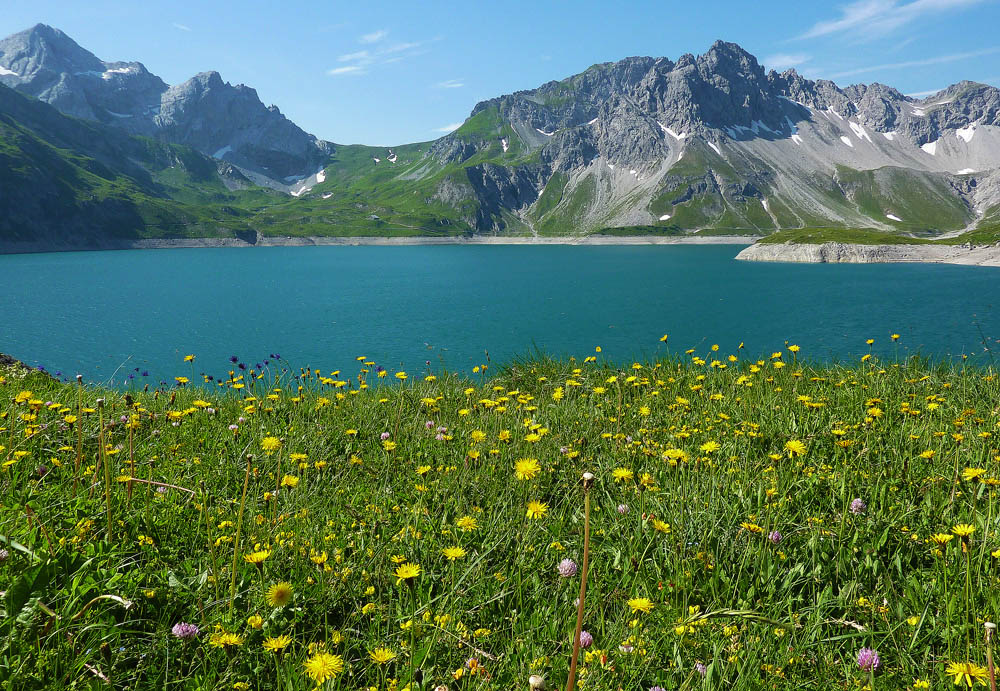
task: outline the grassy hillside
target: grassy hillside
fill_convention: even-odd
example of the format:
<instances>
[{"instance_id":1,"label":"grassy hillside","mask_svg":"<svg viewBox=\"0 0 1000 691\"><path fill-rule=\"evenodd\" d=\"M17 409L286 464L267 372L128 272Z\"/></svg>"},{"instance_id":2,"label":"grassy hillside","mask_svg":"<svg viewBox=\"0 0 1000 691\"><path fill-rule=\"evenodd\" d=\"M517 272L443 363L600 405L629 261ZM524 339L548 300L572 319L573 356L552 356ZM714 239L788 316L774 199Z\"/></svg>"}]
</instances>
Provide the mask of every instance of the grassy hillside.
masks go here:
<instances>
[{"instance_id":1,"label":"grassy hillside","mask_svg":"<svg viewBox=\"0 0 1000 691\"><path fill-rule=\"evenodd\" d=\"M550 689L565 688L572 647L586 536L582 472L590 471L589 565L578 678L591 689L946 688L963 669L982 685L986 662L982 623L1000 614L1000 541L996 517L998 377L992 370L876 360L833 366L804 366L795 347L782 348L765 362L712 348L621 368L598 361L521 361L495 374L387 373L360 357L357 372L298 370L273 360L262 372L236 370L226 382L202 382L199 360L178 364L176 386L160 391L117 391L61 383L12 365L0 370L0 677L15 689L299 689L322 683L327 689L524 689L529 674L544 675Z\"/></svg>"}]
</instances>

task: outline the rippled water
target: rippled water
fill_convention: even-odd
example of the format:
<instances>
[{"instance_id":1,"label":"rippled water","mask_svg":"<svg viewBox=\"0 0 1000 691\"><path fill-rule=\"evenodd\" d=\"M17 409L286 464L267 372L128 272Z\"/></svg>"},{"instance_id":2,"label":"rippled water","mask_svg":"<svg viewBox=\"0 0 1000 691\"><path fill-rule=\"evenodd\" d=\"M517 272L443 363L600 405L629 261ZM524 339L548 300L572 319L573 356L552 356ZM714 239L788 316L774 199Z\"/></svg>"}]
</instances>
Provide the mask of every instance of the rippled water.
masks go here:
<instances>
[{"instance_id":1,"label":"rippled water","mask_svg":"<svg viewBox=\"0 0 1000 691\"><path fill-rule=\"evenodd\" d=\"M942 358L966 353L988 363L984 345L996 346L1000 328L996 306L1000 293L998 269L939 265L803 265L735 262L735 246L436 246L369 247L365 246L93 252L0 256L0 351L67 376L80 372L89 380L119 381L148 372L152 381L202 372L225 376L233 354L252 367L274 353L292 365L356 371L355 356L364 355L390 368L463 370L485 361L487 349L493 365L540 350L553 355L585 357L601 345L603 357L622 362L651 357L665 350L658 338L667 332L672 352L719 343L725 355L743 342L751 355L769 354L791 341L802 346L801 355L820 360L845 359L867 352L866 338L875 338L877 353L902 356L915 352ZM198 356L193 366L182 361L188 353ZM888 339L893 331L903 336L895 346Z\"/></svg>"}]
</instances>

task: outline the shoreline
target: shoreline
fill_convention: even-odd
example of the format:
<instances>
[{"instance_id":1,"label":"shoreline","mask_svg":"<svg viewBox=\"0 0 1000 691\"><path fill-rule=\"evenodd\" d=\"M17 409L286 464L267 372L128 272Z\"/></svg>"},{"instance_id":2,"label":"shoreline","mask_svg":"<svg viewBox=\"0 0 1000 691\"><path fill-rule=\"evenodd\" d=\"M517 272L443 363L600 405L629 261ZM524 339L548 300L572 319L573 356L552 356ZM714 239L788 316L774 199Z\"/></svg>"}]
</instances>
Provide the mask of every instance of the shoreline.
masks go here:
<instances>
[{"instance_id":1,"label":"shoreline","mask_svg":"<svg viewBox=\"0 0 1000 691\"><path fill-rule=\"evenodd\" d=\"M921 263L1000 267L1000 245L975 246L965 245L866 245L832 242L822 244L756 243L745 248L736 255L736 259L742 261L809 263Z\"/></svg>"},{"instance_id":2,"label":"shoreline","mask_svg":"<svg viewBox=\"0 0 1000 691\"><path fill-rule=\"evenodd\" d=\"M271 237L259 235L254 243L237 238L187 238L153 239L101 243L84 246L65 245L55 246L39 243L0 243L0 254L12 254L147 249L220 248L333 246L508 245L537 246L548 245L612 246L660 245L750 245L760 238L752 236L575 236L536 237L512 236L433 237L425 236L390 237L380 236L336 237L311 236L299 237Z\"/></svg>"}]
</instances>

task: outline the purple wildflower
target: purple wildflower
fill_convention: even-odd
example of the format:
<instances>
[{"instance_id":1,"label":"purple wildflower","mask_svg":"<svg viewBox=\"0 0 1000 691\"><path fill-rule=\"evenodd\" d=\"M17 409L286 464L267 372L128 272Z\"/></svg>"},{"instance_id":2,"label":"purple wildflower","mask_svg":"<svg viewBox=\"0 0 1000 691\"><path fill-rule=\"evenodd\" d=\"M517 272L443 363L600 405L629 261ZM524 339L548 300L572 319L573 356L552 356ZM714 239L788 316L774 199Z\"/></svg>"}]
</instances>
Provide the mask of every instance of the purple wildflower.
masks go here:
<instances>
[{"instance_id":1,"label":"purple wildflower","mask_svg":"<svg viewBox=\"0 0 1000 691\"><path fill-rule=\"evenodd\" d=\"M569 578L575 576L577 572L577 564L572 559L566 558L559 563L558 568L559 575L564 578Z\"/></svg>"},{"instance_id":2,"label":"purple wildflower","mask_svg":"<svg viewBox=\"0 0 1000 691\"><path fill-rule=\"evenodd\" d=\"M384 441L389 439L391 435L390 434L389 432L384 432L380 434L380 439Z\"/></svg>"},{"instance_id":3,"label":"purple wildflower","mask_svg":"<svg viewBox=\"0 0 1000 691\"><path fill-rule=\"evenodd\" d=\"M425 423L425 428L429 430L433 428L435 423L431 420L427 420Z\"/></svg>"},{"instance_id":4,"label":"purple wildflower","mask_svg":"<svg viewBox=\"0 0 1000 691\"><path fill-rule=\"evenodd\" d=\"M858 652L857 659L858 666L863 670L873 672L878 669L881 663L878 653L874 650L870 648L863 648Z\"/></svg>"},{"instance_id":5,"label":"purple wildflower","mask_svg":"<svg viewBox=\"0 0 1000 691\"><path fill-rule=\"evenodd\" d=\"M704 678L707 674L707 669L706 665L701 662L696 662L694 666L695 670Z\"/></svg>"},{"instance_id":6,"label":"purple wildflower","mask_svg":"<svg viewBox=\"0 0 1000 691\"><path fill-rule=\"evenodd\" d=\"M188 640L194 638L199 635L200 631L196 625L183 622L177 622L172 628L172 633L174 636L183 640Z\"/></svg>"},{"instance_id":7,"label":"purple wildflower","mask_svg":"<svg viewBox=\"0 0 1000 691\"><path fill-rule=\"evenodd\" d=\"M781 542L782 536L780 532L775 530L768 535L768 538L773 544L777 544Z\"/></svg>"},{"instance_id":8,"label":"purple wildflower","mask_svg":"<svg viewBox=\"0 0 1000 691\"><path fill-rule=\"evenodd\" d=\"M860 498L855 498L850 505L850 509L851 513L855 515L859 515L865 512L867 508L866 503Z\"/></svg>"},{"instance_id":9,"label":"purple wildflower","mask_svg":"<svg viewBox=\"0 0 1000 691\"><path fill-rule=\"evenodd\" d=\"M585 630L581 630L580 635L580 645L582 648L586 648L590 647L593 643L593 637L590 633Z\"/></svg>"},{"instance_id":10,"label":"purple wildflower","mask_svg":"<svg viewBox=\"0 0 1000 691\"><path fill-rule=\"evenodd\" d=\"M652 686L654 687L650 687L649 691L666 691L663 687L657 686Z\"/></svg>"},{"instance_id":11,"label":"purple wildflower","mask_svg":"<svg viewBox=\"0 0 1000 691\"><path fill-rule=\"evenodd\" d=\"M618 513L622 515L628 514L629 510L629 506L626 504L619 504L617 508Z\"/></svg>"},{"instance_id":12,"label":"purple wildflower","mask_svg":"<svg viewBox=\"0 0 1000 691\"><path fill-rule=\"evenodd\" d=\"M0 564L1 564L6 561L9 557L9 552L5 549L0 549Z\"/></svg>"}]
</instances>

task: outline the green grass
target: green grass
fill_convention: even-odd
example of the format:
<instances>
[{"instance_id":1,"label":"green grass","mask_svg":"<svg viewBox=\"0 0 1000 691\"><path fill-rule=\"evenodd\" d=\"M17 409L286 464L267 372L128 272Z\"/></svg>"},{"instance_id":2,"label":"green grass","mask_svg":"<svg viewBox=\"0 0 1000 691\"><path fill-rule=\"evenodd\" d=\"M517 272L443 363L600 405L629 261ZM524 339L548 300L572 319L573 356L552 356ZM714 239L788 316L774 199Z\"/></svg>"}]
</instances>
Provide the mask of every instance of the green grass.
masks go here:
<instances>
[{"instance_id":1,"label":"green grass","mask_svg":"<svg viewBox=\"0 0 1000 691\"><path fill-rule=\"evenodd\" d=\"M930 244L929 240L904 236L889 232L869 229L825 228L802 228L781 230L764 237L757 242L764 243L779 243L818 244L829 242L837 242L866 245L901 244Z\"/></svg>"},{"instance_id":2,"label":"green grass","mask_svg":"<svg viewBox=\"0 0 1000 691\"><path fill-rule=\"evenodd\" d=\"M622 237L653 236L683 236L685 233L680 229L675 227L671 227L643 225L632 225L634 226L612 227L603 227L594 234L599 235Z\"/></svg>"},{"instance_id":3,"label":"green grass","mask_svg":"<svg viewBox=\"0 0 1000 691\"><path fill-rule=\"evenodd\" d=\"M0 582L0 676L12 689L296 689L313 687L303 664L322 649L346 666L326 688L411 688L418 668L426 690L442 683L460 689L525 689L528 674L544 674L551 689L565 687L580 574L560 578L558 563L583 560L583 471L593 471L590 566L583 626L595 640L580 659L585 688L860 689L873 680L853 662L863 646L877 650L882 660L873 689L911 689L916 679L949 688L948 662L986 663L982 623L999 615L996 410L1000 381L992 369L867 358L855 364L807 365L789 348L767 361L748 361L713 347L622 368L600 361L519 360L490 376L418 373L379 379L372 362L341 373L272 365L222 381L146 392L64 384L15 366L0 369ZM962 523L975 531L939 546L930 538ZM267 590L281 581L292 586L290 602L269 604ZM170 632L179 621L200 626L201 636L183 642ZM177 363L178 376L198 381L203 362ZM283 655L265 650L265 639L288 636ZM421 567L410 583L395 576L403 562ZM259 569L243 558L256 550L267 554ZM384 647L394 659L378 665L370 654ZM526 517L530 502L542 502L541 518ZM649 613L633 613L638 597L649 600Z\"/></svg>"}]
</instances>

